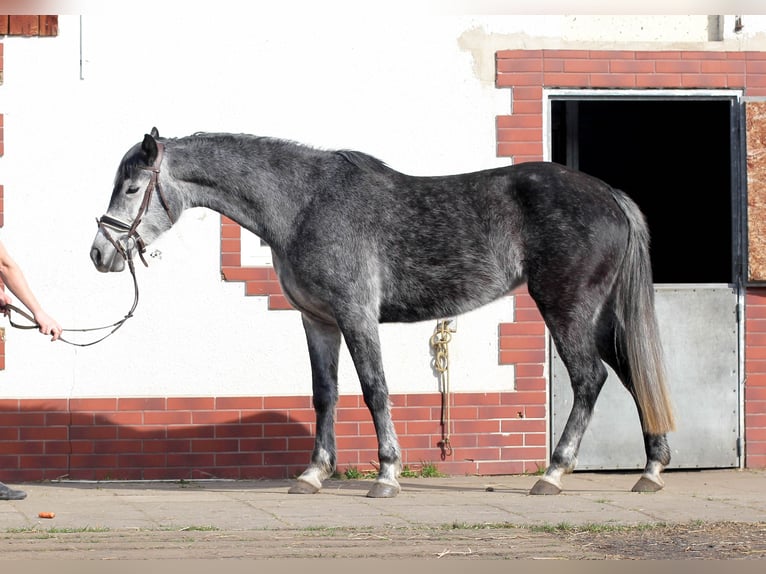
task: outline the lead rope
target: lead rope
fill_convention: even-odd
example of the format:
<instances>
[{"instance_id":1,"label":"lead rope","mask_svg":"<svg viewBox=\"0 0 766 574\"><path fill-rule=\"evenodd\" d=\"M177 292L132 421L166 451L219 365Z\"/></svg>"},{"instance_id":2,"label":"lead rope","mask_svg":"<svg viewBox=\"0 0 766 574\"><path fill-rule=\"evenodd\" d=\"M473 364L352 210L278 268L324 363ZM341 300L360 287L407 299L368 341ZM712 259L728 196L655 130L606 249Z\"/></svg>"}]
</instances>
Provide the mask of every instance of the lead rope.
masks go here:
<instances>
[{"instance_id":1,"label":"lead rope","mask_svg":"<svg viewBox=\"0 0 766 574\"><path fill-rule=\"evenodd\" d=\"M438 371L439 384L441 395L441 419L442 437L438 444L441 450L441 459L443 460L452 455L453 451L450 440L451 423L450 404L449 348L448 346L452 338L452 334L456 332L456 327L451 327L452 320L446 319L437 322L436 330L429 340L434 352L434 368Z\"/></svg>"},{"instance_id":2,"label":"lead rope","mask_svg":"<svg viewBox=\"0 0 766 574\"><path fill-rule=\"evenodd\" d=\"M123 326L126 321L133 316L134 311L137 307L139 299L139 292L134 263L132 257L132 249L125 250L121 249L120 252L127 261L133 282L134 288L134 301L128 313L121 319L109 325L91 328L67 329L62 329L62 332L78 332L82 333L112 329L108 333L93 341L82 343L71 341L59 335L59 340L70 345L78 347L88 347L97 344L110 336ZM35 329L40 328L33 316L26 311L11 304L8 304L0 309L7 315L11 326L18 329ZM22 325L15 322L12 318L11 312L15 312L31 322L31 324Z\"/></svg>"}]
</instances>

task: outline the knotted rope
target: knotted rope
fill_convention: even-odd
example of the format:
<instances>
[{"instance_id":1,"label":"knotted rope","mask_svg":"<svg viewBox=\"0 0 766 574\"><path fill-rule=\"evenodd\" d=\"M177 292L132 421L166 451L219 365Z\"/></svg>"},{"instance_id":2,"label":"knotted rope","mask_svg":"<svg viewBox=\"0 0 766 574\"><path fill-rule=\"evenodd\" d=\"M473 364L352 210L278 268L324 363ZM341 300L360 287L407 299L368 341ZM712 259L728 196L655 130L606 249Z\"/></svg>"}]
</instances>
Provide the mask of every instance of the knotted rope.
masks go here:
<instances>
[{"instance_id":1,"label":"knotted rope","mask_svg":"<svg viewBox=\"0 0 766 574\"><path fill-rule=\"evenodd\" d=\"M440 423L442 430L442 437L438 445L441 450L441 459L445 460L453 452L450 440L451 425L450 402L449 348L452 334L456 332L456 327L449 325L453 322L450 318L438 321L434 334L430 337L430 344L434 351L434 367L438 373L441 396L441 418Z\"/></svg>"}]
</instances>

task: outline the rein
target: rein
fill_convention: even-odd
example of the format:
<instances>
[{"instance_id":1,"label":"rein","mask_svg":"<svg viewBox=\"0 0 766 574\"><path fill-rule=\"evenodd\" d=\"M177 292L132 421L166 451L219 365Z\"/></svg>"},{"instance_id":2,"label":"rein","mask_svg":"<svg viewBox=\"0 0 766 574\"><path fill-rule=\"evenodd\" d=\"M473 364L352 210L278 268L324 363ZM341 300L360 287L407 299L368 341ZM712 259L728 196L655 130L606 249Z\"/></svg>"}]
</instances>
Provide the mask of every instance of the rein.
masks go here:
<instances>
[{"instance_id":1,"label":"rein","mask_svg":"<svg viewBox=\"0 0 766 574\"><path fill-rule=\"evenodd\" d=\"M86 347L94 345L104 340L116 332L132 316L139 302L139 291L133 256L134 248L138 248L139 256L144 265L149 267L144 255L147 246L136 230L150 203L152 194L156 190L162 205L173 225L174 221L169 205L161 189L159 178L160 167L164 154L164 145L157 141L157 155L152 166L140 166L140 169L151 172L149 181L137 214L132 224L128 224L107 214L102 215L97 221L98 227L128 265L134 286L134 301L128 313L121 319L109 325L100 327L76 329L62 329L62 332L90 332L111 329L108 333L97 339L86 343L73 342L59 335L59 340L76 347ZM8 315L11 326L20 329L34 329L39 327L33 316L24 310L13 305L8 304L1 308ZM11 311L18 313L33 324L21 325L12 320ZM126 233L116 240L108 230Z\"/></svg>"},{"instance_id":2,"label":"rein","mask_svg":"<svg viewBox=\"0 0 766 574\"><path fill-rule=\"evenodd\" d=\"M126 258L131 274L134 286L134 301L128 313L121 319L111 324L100 327L73 329L62 329L62 333L67 332L78 332L82 333L112 329L109 332L93 341L82 343L72 341L67 339L60 335L58 340L73 346L80 347L88 347L96 344L106 339L119 329L127 320L133 316L133 313L137 307L139 299L139 293L134 264L129 254ZM34 318L30 313L11 304L6 304L2 309L7 315L11 326L18 329L35 329L39 327ZM15 322L12 318L11 311L15 312L31 322L31 324L22 325Z\"/></svg>"}]
</instances>

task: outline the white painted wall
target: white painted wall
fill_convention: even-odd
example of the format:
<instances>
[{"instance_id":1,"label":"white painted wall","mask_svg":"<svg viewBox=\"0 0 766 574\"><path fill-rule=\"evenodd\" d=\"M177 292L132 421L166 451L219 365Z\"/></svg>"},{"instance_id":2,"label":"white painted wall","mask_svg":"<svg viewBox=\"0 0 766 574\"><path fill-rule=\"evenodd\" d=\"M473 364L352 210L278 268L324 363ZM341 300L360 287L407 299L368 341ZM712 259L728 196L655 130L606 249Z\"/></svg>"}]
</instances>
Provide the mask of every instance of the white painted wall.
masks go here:
<instances>
[{"instance_id":1,"label":"white painted wall","mask_svg":"<svg viewBox=\"0 0 766 574\"><path fill-rule=\"evenodd\" d=\"M106 209L115 170L123 153L154 125L166 136L181 136L197 131L234 131L289 138L324 148L356 148L378 156L393 167L412 174L444 174L481 169L509 163L495 157L495 115L509 113L509 93L494 88L494 49L565 46L568 35L580 40L583 28L569 17L551 16L470 15L467 10L356 11L346 18L332 11L332 2L295 5L287 0L276 6L239 2L236 11L211 12L185 2L181 10L164 10L139 1L120 11L88 9L82 19L76 14L60 16L58 38L4 38L4 82L0 89L0 112L4 114L5 155L0 160L0 181L5 187L5 225L0 236L22 266L39 298L66 328L110 323L127 312L133 297L129 275L101 275L87 258L98 216ZM54 397L279 394L310 394L308 359L298 312L267 312L265 298L245 297L243 284L221 282L219 267L219 215L199 208L186 213L170 233L153 245L149 269L138 268L141 300L135 316L117 335L94 347L78 349L6 327L6 370L0 373L0 397ZM497 324L512 318L512 303L507 299L459 319L451 350L452 391L512 389L514 368L497 366ZM438 389L428 344L434 323L383 326L383 350L391 392L432 392ZM700 37L700 19L690 19L666 30L653 20L665 42ZM720 43L759 46L766 22L746 19L747 33ZM346 351L341 361L341 392L360 392ZM603 43L648 40L625 27L619 38L598 38ZM332 15L319 13L329 5Z\"/></svg>"}]
</instances>

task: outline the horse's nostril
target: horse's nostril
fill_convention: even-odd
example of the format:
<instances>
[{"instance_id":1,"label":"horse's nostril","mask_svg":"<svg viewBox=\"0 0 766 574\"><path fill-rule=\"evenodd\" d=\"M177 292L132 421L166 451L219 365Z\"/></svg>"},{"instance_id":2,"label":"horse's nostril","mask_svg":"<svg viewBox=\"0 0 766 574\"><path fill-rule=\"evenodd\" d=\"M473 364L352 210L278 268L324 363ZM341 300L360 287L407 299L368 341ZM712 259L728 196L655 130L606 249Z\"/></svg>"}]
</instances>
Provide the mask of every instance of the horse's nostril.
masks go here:
<instances>
[{"instance_id":1,"label":"horse's nostril","mask_svg":"<svg viewBox=\"0 0 766 574\"><path fill-rule=\"evenodd\" d=\"M90 255L92 261L97 268L101 267L102 261L102 257L100 251L96 248L92 248Z\"/></svg>"}]
</instances>

